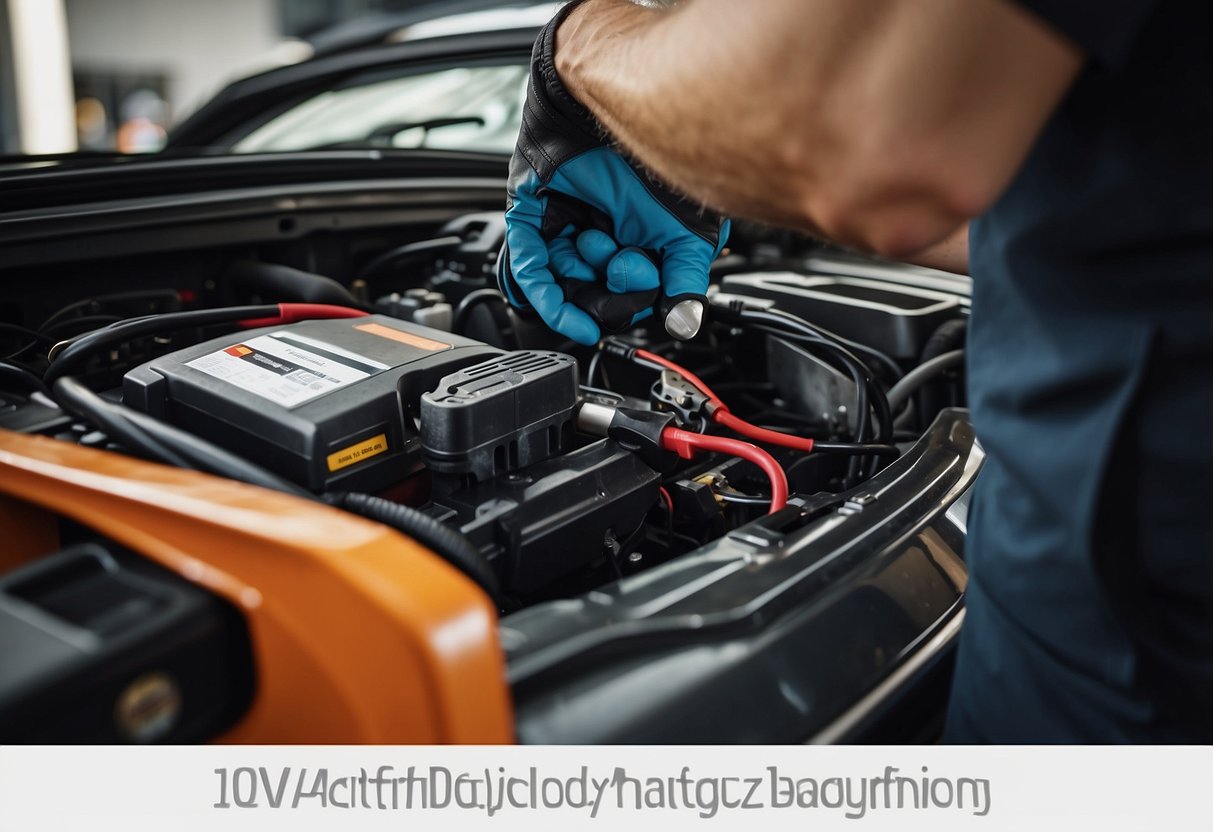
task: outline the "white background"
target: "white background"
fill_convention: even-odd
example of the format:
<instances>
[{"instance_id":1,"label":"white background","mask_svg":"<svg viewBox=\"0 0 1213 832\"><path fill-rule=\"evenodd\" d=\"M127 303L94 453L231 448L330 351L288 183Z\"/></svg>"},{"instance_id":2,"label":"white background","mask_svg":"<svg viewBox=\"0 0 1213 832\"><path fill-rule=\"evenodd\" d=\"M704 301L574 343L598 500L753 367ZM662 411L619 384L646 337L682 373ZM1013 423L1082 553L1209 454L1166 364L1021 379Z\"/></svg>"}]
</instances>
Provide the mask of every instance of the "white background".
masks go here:
<instances>
[{"instance_id":1,"label":"white background","mask_svg":"<svg viewBox=\"0 0 1213 832\"><path fill-rule=\"evenodd\" d=\"M1213 748L819 747L424 748L420 747L206 747L190 748L0 747L0 829L4 832L143 830L375 830L492 828L496 830L659 829L665 832L694 828L785 830L1028 830L1180 832L1213 830ZM953 809L870 809L862 819L846 819L840 809L722 810L713 818L703 819L693 810L618 811L611 791L596 821L584 810L503 810L491 818L481 810L376 811L326 808L306 800L299 809L213 809L218 797L217 767L270 767L273 776L284 767L328 768L333 778L384 765L394 766L398 775L411 766L497 773L499 765L518 777L537 765L541 776L573 777L586 764L592 776L607 777L620 765L633 777L676 777L689 765L691 777L720 776L765 777L768 765L791 777L879 777L890 764L909 777L927 766L931 776L990 779L991 809L984 818ZM765 780L759 794L766 802L770 792Z\"/></svg>"}]
</instances>

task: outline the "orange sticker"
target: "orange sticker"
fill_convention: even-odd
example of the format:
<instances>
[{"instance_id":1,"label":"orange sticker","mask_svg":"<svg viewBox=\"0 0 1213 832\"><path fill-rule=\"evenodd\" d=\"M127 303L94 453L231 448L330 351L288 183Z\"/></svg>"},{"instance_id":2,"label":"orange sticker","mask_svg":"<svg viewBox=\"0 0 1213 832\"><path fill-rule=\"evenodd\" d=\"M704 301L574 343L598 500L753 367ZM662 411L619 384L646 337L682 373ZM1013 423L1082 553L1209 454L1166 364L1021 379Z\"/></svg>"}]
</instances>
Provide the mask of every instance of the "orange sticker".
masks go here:
<instances>
[{"instance_id":1,"label":"orange sticker","mask_svg":"<svg viewBox=\"0 0 1213 832\"><path fill-rule=\"evenodd\" d=\"M225 348L224 352L235 357L241 357L249 354L254 351L243 345L237 345L226 349Z\"/></svg>"},{"instance_id":2,"label":"orange sticker","mask_svg":"<svg viewBox=\"0 0 1213 832\"><path fill-rule=\"evenodd\" d=\"M375 323L356 325L358 330L406 344L427 351L437 351L451 348L450 344L441 342Z\"/></svg>"}]
</instances>

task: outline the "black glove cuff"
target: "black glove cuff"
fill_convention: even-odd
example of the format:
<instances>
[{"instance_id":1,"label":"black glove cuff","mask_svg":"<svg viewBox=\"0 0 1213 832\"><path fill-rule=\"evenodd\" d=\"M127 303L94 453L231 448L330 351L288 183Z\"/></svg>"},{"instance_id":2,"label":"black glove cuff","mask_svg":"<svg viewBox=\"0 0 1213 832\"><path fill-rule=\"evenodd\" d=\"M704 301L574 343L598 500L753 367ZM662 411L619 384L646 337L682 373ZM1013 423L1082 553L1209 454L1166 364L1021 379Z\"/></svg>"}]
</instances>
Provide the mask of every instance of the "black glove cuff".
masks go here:
<instances>
[{"instance_id":1,"label":"black glove cuff","mask_svg":"<svg viewBox=\"0 0 1213 832\"><path fill-rule=\"evenodd\" d=\"M528 91L524 105L522 123L515 159L511 162L510 181L511 191L526 175L526 171L518 166L520 154L545 184L560 166L575 156L608 143L605 132L585 107L574 99L558 76L554 61L556 31L568 14L585 0L575 0L562 7L549 23L541 30L532 50Z\"/></svg>"},{"instance_id":2,"label":"black glove cuff","mask_svg":"<svg viewBox=\"0 0 1213 832\"><path fill-rule=\"evenodd\" d=\"M539 33L532 52L530 80L518 149L545 184L563 163L581 153L596 147L614 145L614 139L586 107L574 98L560 78L555 65L555 43L558 27L584 0L573 0L563 6ZM632 166L642 178L650 192L691 230L714 245L719 235L720 215L684 198L640 165L632 161ZM524 176L526 171L511 169L511 181Z\"/></svg>"},{"instance_id":3,"label":"black glove cuff","mask_svg":"<svg viewBox=\"0 0 1213 832\"><path fill-rule=\"evenodd\" d=\"M542 29L533 48L532 61L532 81L541 106L549 107L586 136L598 143L610 142L609 134L593 116L591 112L571 95L559 76L555 64L555 44L557 31L562 22L579 6L586 0L573 0L561 7L557 13Z\"/></svg>"}]
</instances>

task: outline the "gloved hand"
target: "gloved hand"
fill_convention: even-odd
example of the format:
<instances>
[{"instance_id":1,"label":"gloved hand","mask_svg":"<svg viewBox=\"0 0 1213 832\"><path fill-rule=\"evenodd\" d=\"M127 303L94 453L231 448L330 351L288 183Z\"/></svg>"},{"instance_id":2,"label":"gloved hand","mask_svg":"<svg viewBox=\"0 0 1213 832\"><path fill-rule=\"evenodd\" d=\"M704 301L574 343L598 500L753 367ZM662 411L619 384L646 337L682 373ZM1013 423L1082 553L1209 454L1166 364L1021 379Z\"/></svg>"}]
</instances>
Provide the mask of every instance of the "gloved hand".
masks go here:
<instances>
[{"instance_id":1,"label":"gloved hand","mask_svg":"<svg viewBox=\"0 0 1213 832\"><path fill-rule=\"evenodd\" d=\"M499 287L512 305L521 310L533 309L551 328L579 343L593 345L606 332L622 331L657 310L672 335L687 339L697 332L707 305L708 269L727 239L729 221L680 197L663 184L630 164L610 146L610 139L585 108L573 99L557 76L553 58L556 28L575 3L566 5L541 32L534 47L521 131L511 163L507 188L506 241L498 263Z\"/></svg>"}]
</instances>

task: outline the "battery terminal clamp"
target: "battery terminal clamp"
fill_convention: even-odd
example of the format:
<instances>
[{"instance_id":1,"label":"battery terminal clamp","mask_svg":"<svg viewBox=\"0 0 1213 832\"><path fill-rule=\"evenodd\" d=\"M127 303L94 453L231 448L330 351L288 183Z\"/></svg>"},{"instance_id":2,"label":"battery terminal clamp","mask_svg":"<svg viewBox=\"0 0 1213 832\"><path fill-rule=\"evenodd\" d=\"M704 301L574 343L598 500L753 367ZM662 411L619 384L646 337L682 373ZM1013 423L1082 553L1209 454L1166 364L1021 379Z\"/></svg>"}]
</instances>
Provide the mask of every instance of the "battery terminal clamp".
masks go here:
<instances>
[{"instance_id":1,"label":"battery terminal clamp","mask_svg":"<svg viewBox=\"0 0 1213 832\"><path fill-rule=\"evenodd\" d=\"M678 372L667 369L663 369L650 391L650 403L654 410L673 414L678 426L701 433L705 431L714 413L720 406Z\"/></svg>"},{"instance_id":2,"label":"battery terminal clamp","mask_svg":"<svg viewBox=\"0 0 1213 832\"><path fill-rule=\"evenodd\" d=\"M689 460L702 453L720 453L741 458L753 463L766 474L771 486L770 514L782 509L788 497L787 476L776 461L765 451L750 443L730 438L691 432L674 426L674 414L604 405L592 402L583 402L578 409L576 422L579 429L590 434L612 438L625 448L636 453L654 470L664 473L671 471L678 459Z\"/></svg>"}]
</instances>

